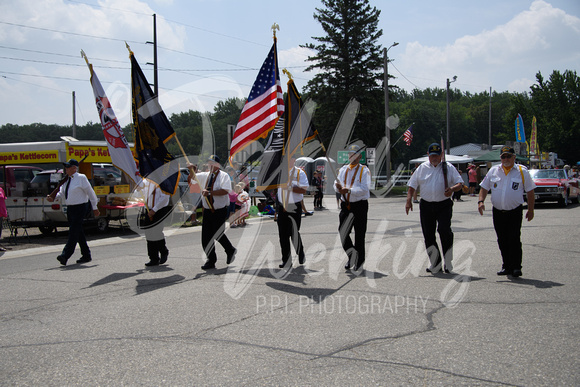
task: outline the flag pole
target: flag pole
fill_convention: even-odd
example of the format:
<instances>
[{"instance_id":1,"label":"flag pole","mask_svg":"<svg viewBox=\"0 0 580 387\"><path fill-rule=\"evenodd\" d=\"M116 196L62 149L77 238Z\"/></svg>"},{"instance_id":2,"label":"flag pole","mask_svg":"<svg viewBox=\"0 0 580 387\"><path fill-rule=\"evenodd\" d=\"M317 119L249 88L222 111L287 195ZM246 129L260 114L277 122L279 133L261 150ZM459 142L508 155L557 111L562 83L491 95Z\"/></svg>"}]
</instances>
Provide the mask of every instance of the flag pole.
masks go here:
<instances>
[{"instance_id":1,"label":"flag pole","mask_svg":"<svg viewBox=\"0 0 580 387\"><path fill-rule=\"evenodd\" d=\"M174 137L187 163L189 164L190 162L176 134L175 135ZM201 187L201 185L197 177L196 173L192 170L193 176L197 184ZM206 196L205 199L209 207L213 213L214 209L209 200ZM130 56L133 56L134 54L131 49L127 42L125 42L127 48L129 52ZM155 97L158 98L158 96Z\"/></svg>"}]
</instances>

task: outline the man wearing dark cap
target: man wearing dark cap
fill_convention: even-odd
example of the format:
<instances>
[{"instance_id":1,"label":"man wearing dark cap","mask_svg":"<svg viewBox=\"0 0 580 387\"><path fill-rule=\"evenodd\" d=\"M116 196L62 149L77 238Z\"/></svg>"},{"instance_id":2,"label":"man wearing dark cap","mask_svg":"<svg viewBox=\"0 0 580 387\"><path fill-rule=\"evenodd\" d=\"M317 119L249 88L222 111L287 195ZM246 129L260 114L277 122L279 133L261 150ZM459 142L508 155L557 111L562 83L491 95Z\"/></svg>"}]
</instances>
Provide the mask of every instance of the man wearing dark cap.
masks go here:
<instances>
[{"instance_id":1,"label":"man wearing dark cap","mask_svg":"<svg viewBox=\"0 0 580 387\"><path fill-rule=\"evenodd\" d=\"M337 178L334 184L335 192L340 193L339 233L341 240L342 246L348 257L348 261L344 268L348 270L351 269L356 273L360 271L365 261L365 238L367 226L368 210L368 199L370 196L370 189L371 179L369 169L365 166L360 164L362 153L360 147L356 145L348 146L349 164L344 166L339 170ZM353 244L350 234L353 228L355 233L355 240Z\"/></svg>"},{"instance_id":2,"label":"man wearing dark cap","mask_svg":"<svg viewBox=\"0 0 580 387\"><path fill-rule=\"evenodd\" d=\"M451 199L452 193L462 189L463 180L455 167L451 164L442 161L442 147L436 143L432 143L428 149L429 160L422 163L411 177L408 183L408 191L405 209L407 214L413 210L413 194L419 187L421 191L420 210L420 220L426 248L430 263L426 271L430 273L436 273L443 270L447 273L452 273L453 245L454 235L451 228L452 211L453 203ZM436 230L439 234L441 242L441 249L439 249L436 239ZM443 262L442 259L441 250L443 251Z\"/></svg>"},{"instance_id":3,"label":"man wearing dark cap","mask_svg":"<svg viewBox=\"0 0 580 387\"><path fill-rule=\"evenodd\" d=\"M515 163L516 156L513 148L505 145L501 150L501 164L491 168L481 183L478 205L478 211L482 216L485 209L484 203L488 192L492 191L491 196L493 223L502 257L503 262L502 269L496 274L517 277L522 276L522 255L521 232L523 212L523 194L526 193L528 207L525 218L529 221L533 220L535 200L534 191L536 187L526 167Z\"/></svg>"},{"instance_id":4,"label":"man wearing dark cap","mask_svg":"<svg viewBox=\"0 0 580 387\"><path fill-rule=\"evenodd\" d=\"M63 198L67 208L67 217L69 224L69 233L68 240L57 260L64 266L73 254L77 243L79 244L82 256L76 263L86 263L92 260L90 250L86 240L83 228L83 219L90 213L91 207L95 217L99 216L99 211L97 207L98 199L86 176L83 174L78 173L79 162L75 159L71 159L64 164L65 172L68 177L68 179L60 188L55 198L49 195L46 197L49 202Z\"/></svg>"},{"instance_id":5,"label":"man wearing dark cap","mask_svg":"<svg viewBox=\"0 0 580 387\"><path fill-rule=\"evenodd\" d=\"M227 256L226 264L232 263L235 258L236 250L231 243L225 234L225 225L229 203L229 194L232 189L230 177L227 173L220 170L220 162L219 157L215 155L211 155L208 159L207 163L210 171L198 173L197 178L199 182L202 198L203 211L202 232L201 238L202 244L207 260L201 268L205 270L215 269L217 260L217 256L215 250L215 241L217 240L225 249ZM192 177L195 173L195 166L191 164L187 164L190 171L188 179L190 184L195 184L198 182L192 181Z\"/></svg>"}]
</instances>

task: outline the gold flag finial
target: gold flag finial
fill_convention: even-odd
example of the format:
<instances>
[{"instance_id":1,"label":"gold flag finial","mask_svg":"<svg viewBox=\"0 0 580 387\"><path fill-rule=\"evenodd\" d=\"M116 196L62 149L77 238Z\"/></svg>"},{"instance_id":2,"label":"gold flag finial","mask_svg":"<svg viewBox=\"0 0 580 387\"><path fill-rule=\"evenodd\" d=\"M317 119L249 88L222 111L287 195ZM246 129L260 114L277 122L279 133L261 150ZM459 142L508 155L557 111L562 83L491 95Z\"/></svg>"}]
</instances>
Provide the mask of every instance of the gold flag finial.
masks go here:
<instances>
[{"instance_id":1,"label":"gold flag finial","mask_svg":"<svg viewBox=\"0 0 580 387\"><path fill-rule=\"evenodd\" d=\"M276 23L274 23L271 28L273 32L273 37L276 38L276 30L278 30L279 32L280 28L279 25Z\"/></svg>"},{"instance_id":2,"label":"gold flag finial","mask_svg":"<svg viewBox=\"0 0 580 387\"><path fill-rule=\"evenodd\" d=\"M126 47L128 50L130 54L130 55L134 55L130 47L126 41L125 40Z\"/></svg>"},{"instance_id":3,"label":"gold flag finial","mask_svg":"<svg viewBox=\"0 0 580 387\"><path fill-rule=\"evenodd\" d=\"M81 52L81 58L82 56L85 60L88 66L89 64L89 62L87 57L84 51L84 50L81 49L80 54Z\"/></svg>"},{"instance_id":4,"label":"gold flag finial","mask_svg":"<svg viewBox=\"0 0 580 387\"><path fill-rule=\"evenodd\" d=\"M287 76L288 76L289 80L293 80L292 74L285 68L281 71Z\"/></svg>"}]
</instances>

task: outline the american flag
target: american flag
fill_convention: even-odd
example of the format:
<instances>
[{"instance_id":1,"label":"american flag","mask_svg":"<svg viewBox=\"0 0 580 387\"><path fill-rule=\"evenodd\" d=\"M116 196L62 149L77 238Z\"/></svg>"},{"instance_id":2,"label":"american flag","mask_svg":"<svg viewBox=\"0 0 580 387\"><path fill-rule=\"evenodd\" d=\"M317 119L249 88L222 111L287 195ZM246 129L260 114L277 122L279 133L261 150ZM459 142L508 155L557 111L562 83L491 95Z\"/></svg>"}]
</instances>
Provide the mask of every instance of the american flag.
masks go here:
<instances>
[{"instance_id":1,"label":"american flag","mask_svg":"<svg viewBox=\"0 0 580 387\"><path fill-rule=\"evenodd\" d=\"M230 158L249 144L261 137L264 137L274 126L279 118L284 112L284 106L283 93L280 81L277 59L277 55L276 40L273 45L266 60L265 60L255 81L247 101L243 109L232 139L230 151Z\"/></svg>"},{"instance_id":2,"label":"american flag","mask_svg":"<svg viewBox=\"0 0 580 387\"><path fill-rule=\"evenodd\" d=\"M413 133L412 129L413 125L412 125L403 133L403 137L405 142L407 146L410 146L412 142L413 138Z\"/></svg>"}]
</instances>

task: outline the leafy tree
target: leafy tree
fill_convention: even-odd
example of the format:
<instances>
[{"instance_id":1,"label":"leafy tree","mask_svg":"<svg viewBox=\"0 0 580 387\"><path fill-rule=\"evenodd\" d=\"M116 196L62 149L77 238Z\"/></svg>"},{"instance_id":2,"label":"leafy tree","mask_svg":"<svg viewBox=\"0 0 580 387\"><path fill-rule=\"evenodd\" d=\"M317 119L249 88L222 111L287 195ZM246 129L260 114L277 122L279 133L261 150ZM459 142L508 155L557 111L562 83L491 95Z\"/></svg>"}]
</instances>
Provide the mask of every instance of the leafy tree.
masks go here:
<instances>
[{"instance_id":1,"label":"leafy tree","mask_svg":"<svg viewBox=\"0 0 580 387\"><path fill-rule=\"evenodd\" d=\"M354 97L361 103L359 114L355 123L355 134L367 144L372 145L376 144L384 132L384 100L382 94L381 81L383 77L383 66L380 46L377 42L383 31L378 29L380 10L370 6L368 0L322 0L323 8L317 8L314 17L321 25L326 35L319 37L312 37L317 43L309 43L302 46L312 50L316 53L307 59L311 64L305 71L319 70L306 86L304 95L313 99L318 105L314 121L324 141L328 142L349 100Z\"/></svg>"},{"instance_id":2,"label":"leafy tree","mask_svg":"<svg viewBox=\"0 0 580 387\"><path fill-rule=\"evenodd\" d=\"M579 160L578 144L580 144L580 79L575 71L566 70L563 74L555 70L546 81L539 71L536 76L537 83L531 87L531 94L533 106L532 110L537 119L539 150L557 152L559 157L571 163ZM529 119L531 129L531 115Z\"/></svg>"}]
</instances>

